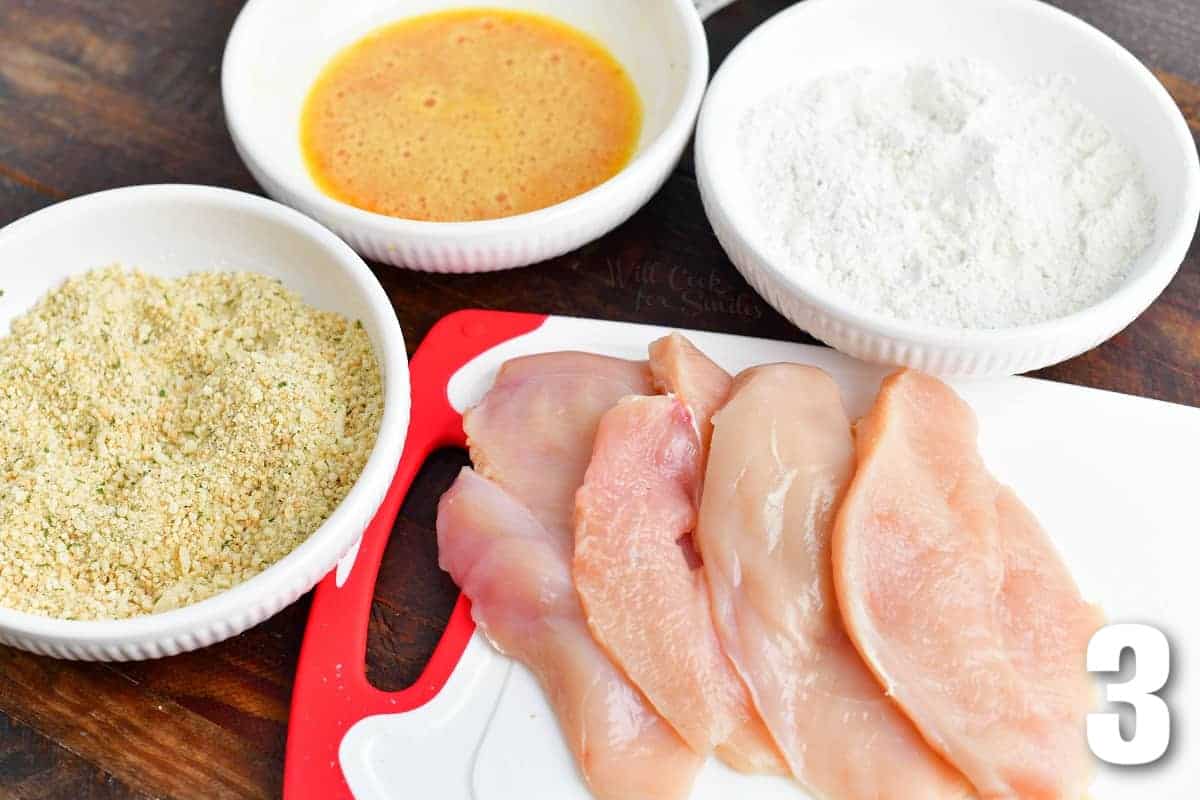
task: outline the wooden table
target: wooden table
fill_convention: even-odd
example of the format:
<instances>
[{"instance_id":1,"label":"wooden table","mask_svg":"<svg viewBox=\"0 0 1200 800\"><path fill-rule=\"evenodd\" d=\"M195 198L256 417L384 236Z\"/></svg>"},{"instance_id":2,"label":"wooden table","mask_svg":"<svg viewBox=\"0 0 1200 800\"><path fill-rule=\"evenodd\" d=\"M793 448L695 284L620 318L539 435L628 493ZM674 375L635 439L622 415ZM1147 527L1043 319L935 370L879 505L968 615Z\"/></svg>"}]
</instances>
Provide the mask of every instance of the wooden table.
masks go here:
<instances>
[{"instance_id":1,"label":"wooden table","mask_svg":"<svg viewBox=\"0 0 1200 800\"><path fill-rule=\"evenodd\" d=\"M64 198L115 186L159 182L195 182L259 191L234 152L222 120L218 70L224 40L240 5L239 0L0 0L0 225ZM254 798L279 796L291 681L308 606L304 599L266 623L229 642L192 654L148 663L103 665L59 662L0 647L0 798ZM610 236L567 256L520 272L468 277L428 275L375 267L414 348L437 318L461 307L479 307L583 315L808 341L751 292L721 251L702 214L689 156L685 157L663 190L644 210ZM438 569L432 529L434 502L464 457L447 452L435 458L417 483L396 527L377 590L368 656L370 677L383 689L399 689L417 675L454 600L454 587ZM1200 249L1194 244L1180 275L1147 313L1117 338L1085 356L1041 373L1055 379L1200 406ZM1200 134L1200 9L1195 0L1055 0L1112 35L1154 68ZM790 3L785 0L741 0L707 22L714 66L751 28Z\"/></svg>"}]
</instances>

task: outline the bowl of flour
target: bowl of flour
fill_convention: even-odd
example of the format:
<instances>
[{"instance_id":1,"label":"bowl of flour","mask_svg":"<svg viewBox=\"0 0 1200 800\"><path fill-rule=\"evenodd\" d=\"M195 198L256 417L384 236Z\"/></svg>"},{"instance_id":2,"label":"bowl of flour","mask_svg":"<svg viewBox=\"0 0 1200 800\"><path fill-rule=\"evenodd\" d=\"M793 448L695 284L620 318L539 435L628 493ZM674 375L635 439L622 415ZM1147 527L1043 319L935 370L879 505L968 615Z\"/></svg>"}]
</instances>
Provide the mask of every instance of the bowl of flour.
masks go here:
<instances>
[{"instance_id":1,"label":"bowl of flour","mask_svg":"<svg viewBox=\"0 0 1200 800\"><path fill-rule=\"evenodd\" d=\"M712 83L697 129L696 167L707 214L727 254L755 289L795 324L844 352L865 360L910 366L946 376L993 376L1029 371L1073 357L1112 337L1144 311L1175 275L1193 238L1200 210L1200 163L1184 118L1156 78L1127 51L1085 22L1034 0L915 0L901 4L854 0L810 0L784 11L752 33L728 58Z\"/></svg>"}]
</instances>

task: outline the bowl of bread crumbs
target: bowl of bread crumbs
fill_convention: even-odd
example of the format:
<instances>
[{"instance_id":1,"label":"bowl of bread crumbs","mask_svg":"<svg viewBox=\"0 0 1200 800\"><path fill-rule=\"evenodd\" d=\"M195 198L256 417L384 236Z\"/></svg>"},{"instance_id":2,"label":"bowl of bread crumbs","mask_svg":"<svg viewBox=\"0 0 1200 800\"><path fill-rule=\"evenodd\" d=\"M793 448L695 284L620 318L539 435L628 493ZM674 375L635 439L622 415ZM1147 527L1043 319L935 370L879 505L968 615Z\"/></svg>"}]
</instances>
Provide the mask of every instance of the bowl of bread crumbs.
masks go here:
<instances>
[{"instance_id":1,"label":"bowl of bread crumbs","mask_svg":"<svg viewBox=\"0 0 1200 800\"><path fill-rule=\"evenodd\" d=\"M212 187L163 185L112 190L60 203L0 229L0 572L0 641L35 652L77 659L122 660L166 656L217 642L262 621L313 587L351 549L376 511L399 463L409 416L408 369L404 339L389 300L362 260L335 236L305 216L264 198Z\"/></svg>"}]
</instances>

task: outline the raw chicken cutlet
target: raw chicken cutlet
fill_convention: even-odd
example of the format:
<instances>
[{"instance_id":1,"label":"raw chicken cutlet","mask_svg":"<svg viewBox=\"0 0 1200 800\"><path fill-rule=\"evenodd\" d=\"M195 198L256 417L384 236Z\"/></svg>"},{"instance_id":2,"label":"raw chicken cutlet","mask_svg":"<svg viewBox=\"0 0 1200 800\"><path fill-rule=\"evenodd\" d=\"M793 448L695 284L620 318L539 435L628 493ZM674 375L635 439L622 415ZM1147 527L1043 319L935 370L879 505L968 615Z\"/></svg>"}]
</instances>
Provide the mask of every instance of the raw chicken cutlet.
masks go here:
<instances>
[{"instance_id":1,"label":"raw chicken cutlet","mask_svg":"<svg viewBox=\"0 0 1200 800\"><path fill-rule=\"evenodd\" d=\"M712 594L714 621L723 646L748 686L758 710L799 782L821 800L948 800L973 796L966 782L926 744L911 723L885 695L846 636L837 607L831 573L830 542L835 512L854 469L850 427L836 385L822 370L798 365L775 365L752 369L739 376L728 403L716 415L696 538Z\"/></svg>"},{"instance_id":2,"label":"raw chicken cutlet","mask_svg":"<svg viewBox=\"0 0 1200 800\"><path fill-rule=\"evenodd\" d=\"M709 414L726 399L731 378L677 334L651 346L651 365L660 388L673 392L673 396L627 397L602 417L583 487L577 493L574 576L594 636L655 707L699 754L715 750L720 758L741 771L781 773L784 767L741 681L722 650L713 627L707 586L702 572L688 555L695 526L703 462L700 430L709 428ZM685 407L683 396L695 406Z\"/></svg>"},{"instance_id":3,"label":"raw chicken cutlet","mask_svg":"<svg viewBox=\"0 0 1200 800\"><path fill-rule=\"evenodd\" d=\"M982 797L997 800L1079 800L1090 781L1091 758L1085 744L1085 716L1093 704L1093 687L1085 668L1087 641L1103 622L1098 610L1084 602L1061 558L1028 509L989 474L976 449L977 425L971 409L944 383L912 370L888 377L871 412L860 422L857 432L858 469L838 517L834 543L835 581L846 626L863 658L933 746L968 776Z\"/></svg>"},{"instance_id":4,"label":"raw chicken cutlet","mask_svg":"<svg viewBox=\"0 0 1200 800\"><path fill-rule=\"evenodd\" d=\"M503 364L488 395L463 416L472 460L481 474L466 470L438 508L439 547L443 566L472 601L472 614L497 648L522 662L539 677L592 792L599 798L685 798L702 761L650 706L590 636L571 577L573 500L587 469L599 420L621 397L653 391L648 364L577 352L555 352L513 359ZM656 777L651 764L662 758L663 774ZM524 544L509 544L504 537L523 537ZM622 774L621 759L629 759L628 774Z\"/></svg>"},{"instance_id":5,"label":"raw chicken cutlet","mask_svg":"<svg viewBox=\"0 0 1200 800\"><path fill-rule=\"evenodd\" d=\"M472 463L481 475L493 480L529 509L552 532L569 537L573 523L574 495L583 480L591 456L592 444L601 416L623 396L652 394L651 374L646 363L577 352L552 352L513 359L503 364L491 389L478 405L463 415Z\"/></svg>"},{"instance_id":6,"label":"raw chicken cutlet","mask_svg":"<svg viewBox=\"0 0 1200 800\"><path fill-rule=\"evenodd\" d=\"M592 793L602 800L681 800L687 797L702 761L649 705L596 644L588 631L570 574L570 553L561 536L551 532L526 508L493 483L465 468L439 504L437 522L440 563L472 601L472 617L498 650L520 661L534 673L553 707L570 748Z\"/></svg>"},{"instance_id":7,"label":"raw chicken cutlet","mask_svg":"<svg viewBox=\"0 0 1200 800\"><path fill-rule=\"evenodd\" d=\"M701 456L706 459L712 435L712 417L728 398L732 382L731 376L685 337L676 332L654 342L649 347L649 364L655 388L661 392L675 395L690 411L699 436Z\"/></svg>"}]
</instances>

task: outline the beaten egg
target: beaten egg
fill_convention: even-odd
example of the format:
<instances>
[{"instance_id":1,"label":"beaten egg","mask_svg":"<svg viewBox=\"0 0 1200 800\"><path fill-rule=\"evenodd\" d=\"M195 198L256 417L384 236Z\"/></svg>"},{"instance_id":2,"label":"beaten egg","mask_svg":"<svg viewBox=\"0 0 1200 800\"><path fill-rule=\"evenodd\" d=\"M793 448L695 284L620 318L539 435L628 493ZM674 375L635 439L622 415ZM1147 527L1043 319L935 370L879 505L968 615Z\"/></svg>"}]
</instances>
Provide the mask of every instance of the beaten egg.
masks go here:
<instances>
[{"instance_id":1,"label":"beaten egg","mask_svg":"<svg viewBox=\"0 0 1200 800\"><path fill-rule=\"evenodd\" d=\"M636 149L642 126L642 106L636 89L626 70L598 41L571 26L542 15L495 9L463 9L412 18L380 28L336 55L318 77L301 111L301 148L312 177L323 192L353 206L390 216L427 221L471 221L504 217L548 207L585 192L612 177L626 165Z\"/></svg>"}]
</instances>

